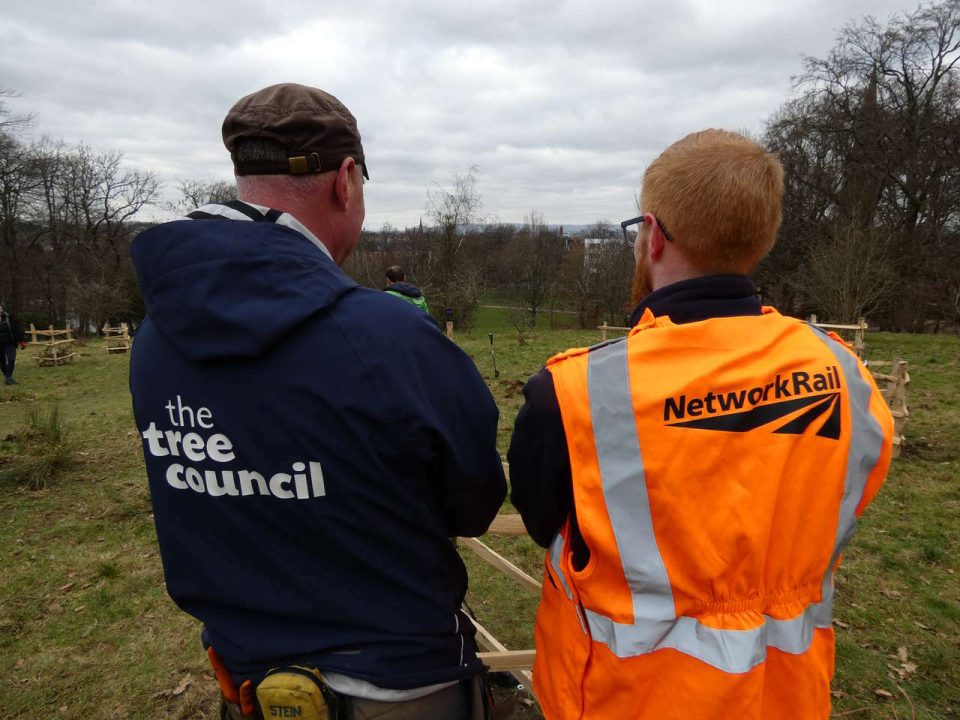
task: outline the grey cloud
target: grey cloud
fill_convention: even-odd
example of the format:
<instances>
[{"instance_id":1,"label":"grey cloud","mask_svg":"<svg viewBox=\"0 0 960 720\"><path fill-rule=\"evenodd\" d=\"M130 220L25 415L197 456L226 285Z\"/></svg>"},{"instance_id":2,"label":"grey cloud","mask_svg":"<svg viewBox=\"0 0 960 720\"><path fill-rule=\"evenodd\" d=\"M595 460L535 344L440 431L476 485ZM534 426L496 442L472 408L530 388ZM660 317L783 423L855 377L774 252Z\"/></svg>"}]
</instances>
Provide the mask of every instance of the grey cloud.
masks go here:
<instances>
[{"instance_id":1,"label":"grey cloud","mask_svg":"<svg viewBox=\"0 0 960 720\"><path fill-rule=\"evenodd\" d=\"M786 97L804 54L821 55L832 46L837 29L856 16L872 13L882 18L913 5L902 0L811 0L796 3L632 2L617 0L578 2L491 0L469 3L376 0L372 2L168 2L151 5L109 0L80 5L57 0L31 4L0 0L0 84L24 92L15 109L38 111L37 133L124 152L127 162L156 170L171 187L181 177L225 179L232 173L219 137L225 109L241 96L274 81L295 81L320 86L338 95L358 117L374 180L367 187L368 225L415 223L424 212L427 188L435 181L446 183L473 163L480 166L479 186L486 210L506 221L520 220L532 207L543 210L549 222L579 223L630 215L643 169L667 144L690 131L710 126L756 131Z\"/></svg>"}]
</instances>

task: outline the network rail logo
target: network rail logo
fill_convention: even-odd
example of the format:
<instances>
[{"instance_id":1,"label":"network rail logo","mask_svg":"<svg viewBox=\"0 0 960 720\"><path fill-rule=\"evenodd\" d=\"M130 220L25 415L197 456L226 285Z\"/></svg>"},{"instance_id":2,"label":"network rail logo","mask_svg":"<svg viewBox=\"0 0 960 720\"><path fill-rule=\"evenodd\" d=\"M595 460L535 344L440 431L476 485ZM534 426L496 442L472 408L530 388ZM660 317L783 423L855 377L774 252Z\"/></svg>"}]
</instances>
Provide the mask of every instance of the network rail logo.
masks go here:
<instances>
[{"instance_id":1,"label":"network rail logo","mask_svg":"<svg viewBox=\"0 0 960 720\"><path fill-rule=\"evenodd\" d=\"M685 394L665 399L663 413L664 426L728 432L747 432L761 428L769 428L770 432L778 434L803 434L819 420L824 419L815 435L838 441L841 433L841 386L838 366L828 366L820 372L795 371L786 375L778 375L768 383L756 387L722 391L711 391L702 396L689 397Z\"/></svg>"}]
</instances>

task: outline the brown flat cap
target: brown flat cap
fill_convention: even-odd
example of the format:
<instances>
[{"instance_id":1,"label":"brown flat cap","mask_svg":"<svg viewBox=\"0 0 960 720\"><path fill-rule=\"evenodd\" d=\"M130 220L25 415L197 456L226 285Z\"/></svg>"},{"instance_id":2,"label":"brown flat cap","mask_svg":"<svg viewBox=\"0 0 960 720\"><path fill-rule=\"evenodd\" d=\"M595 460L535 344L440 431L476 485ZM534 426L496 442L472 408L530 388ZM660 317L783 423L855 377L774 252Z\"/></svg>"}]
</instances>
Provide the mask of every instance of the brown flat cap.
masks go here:
<instances>
[{"instance_id":1,"label":"brown flat cap","mask_svg":"<svg viewBox=\"0 0 960 720\"><path fill-rule=\"evenodd\" d=\"M223 142L232 155L236 175L298 174L337 170L345 157L353 157L362 167L364 176L370 178L355 117L337 98L319 89L291 83L270 86L240 99L228 112L222 126ZM287 161L257 160L239 164L236 152L237 143L248 138L262 138L276 141L286 151Z\"/></svg>"}]
</instances>

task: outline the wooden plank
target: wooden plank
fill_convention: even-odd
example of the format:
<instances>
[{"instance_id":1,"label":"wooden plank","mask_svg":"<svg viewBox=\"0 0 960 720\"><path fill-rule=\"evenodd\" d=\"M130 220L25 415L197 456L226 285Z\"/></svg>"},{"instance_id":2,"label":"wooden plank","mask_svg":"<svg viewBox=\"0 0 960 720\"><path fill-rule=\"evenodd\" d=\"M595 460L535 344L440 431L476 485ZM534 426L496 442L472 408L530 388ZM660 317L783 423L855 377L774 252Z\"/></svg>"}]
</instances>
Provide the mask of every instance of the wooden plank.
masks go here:
<instances>
[{"instance_id":1,"label":"wooden plank","mask_svg":"<svg viewBox=\"0 0 960 720\"><path fill-rule=\"evenodd\" d=\"M497 515L491 524L487 533L508 536L525 536L527 533L520 514L501 514Z\"/></svg>"},{"instance_id":2,"label":"wooden plank","mask_svg":"<svg viewBox=\"0 0 960 720\"><path fill-rule=\"evenodd\" d=\"M536 650L499 651L495 651L481 652L477 654L482 663L488 667L491 671L506 671L532 668L534 661Z\"/></svg>"},{"instance_id":3,"label":"wooden plank","mask_svg":"<svg viewBox=\"0 0 960 720\"><path fill-rule=\"evenodd\" d=\"M506 647L501 643L475 618L471 618L477 632L476 637L476 641L480 647L489 650L504 652L508 651ZM532 673L528 670L515 669L510 671L513 676L533 695Z\"/></svg>"},{"instance_id":4,"label":"wooden plank","mask_svg":"<svg viewBox=\"0 0 960 720\"><path fill-rule=\"evenodd\" d=\"M629 331L633 329L630 327L605 326L597 326L597 329L603 331L603 330L612 331Z\"/></svg>"},{"instance_id":5,"label":"wooden plank","mask_svg":"<svg viewBox=\"0 0 960 720\"><path fill-rule=\"evenodd\" d=\"M40 367L53 366L57 366L71 362L72 362L77 353L70 353L65 355L51 356L36 356L35 359Z\"/></svg>"},{"instance_id":6,"label":"wooden plank","mask_svg":"<svg viewBox=\"0 0 960 720\"><path fill-rule=\"evenodd\" d=\"M831 324L823 323L814 322L810 323L818 327L824 329L849 330L853 331L862 329L860 325L849 325Z\"/></svg>"},{"instance_id":7,"label":"wooden plank","mask_svg":"<svg viewBox=\"0 0 960 720\"><path fill-rule=\"evenodd\" d=\"M459 542L472 550L480 557L490 564L535 593L540 593L542 586L539 582L502 556L475 538L459 538Z\"/></svg>"}]
</instances>

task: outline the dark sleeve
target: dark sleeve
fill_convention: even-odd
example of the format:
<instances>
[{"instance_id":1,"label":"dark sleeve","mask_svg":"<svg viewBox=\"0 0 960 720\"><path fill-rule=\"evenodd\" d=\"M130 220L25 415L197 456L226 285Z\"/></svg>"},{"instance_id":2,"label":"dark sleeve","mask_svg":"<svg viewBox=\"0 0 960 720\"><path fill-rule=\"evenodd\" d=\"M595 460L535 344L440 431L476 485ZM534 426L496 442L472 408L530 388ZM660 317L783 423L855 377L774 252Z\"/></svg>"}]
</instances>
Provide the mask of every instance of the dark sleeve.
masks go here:
<instances>
[{"instance_id":1,"label":"dark sleeve","mask_svg":"<svg viewBox=\"0 0 960 720\"><path fill-rule=\"evenodd\" d=\"M552 376L544 369L529 379L524 389L525 403L520 410L516 419L508 455L511 481L511 501L520 513L530 536L542 547L547 548L569 513L572 503L572 480L566 438Z\"/></svg>"},{"instance_id":2,"label":"dark sleeve","mask_svg":"<svg viewBox=\"0 0 960 720\"><path fill-rule=\"evenodd\" d=\"M447 523L448 536L474 537L484 534L501 506L506 495L506 484L502 461L496 446L499 411L489 389L469 356L440 333L436 327L431 326L427 332L421 334L419 349L425 351L421 371L429 374L421 385L427 394L435 437L435 453L430 469L432 482L437 491Z\"/></svg>"},{"instance_id":3,"label":"dark sleeve","mask_svg":"<svg viewBox=\"0 0 960 720\"><path fill-rule=\"evenodd\" d=\"M25 334L21 326L12 315L10 316L11 332L15 344L19 344L25 340Z\"/></svg>"}]
</instances>

